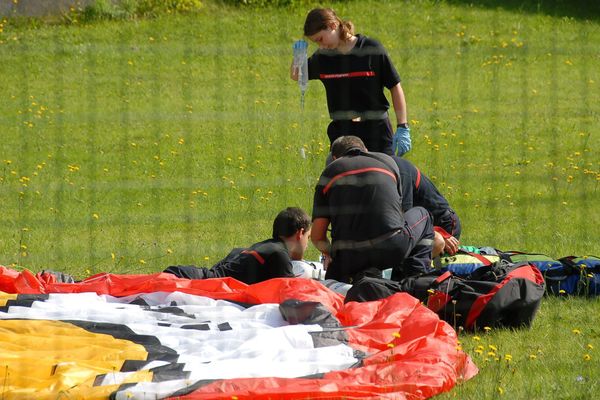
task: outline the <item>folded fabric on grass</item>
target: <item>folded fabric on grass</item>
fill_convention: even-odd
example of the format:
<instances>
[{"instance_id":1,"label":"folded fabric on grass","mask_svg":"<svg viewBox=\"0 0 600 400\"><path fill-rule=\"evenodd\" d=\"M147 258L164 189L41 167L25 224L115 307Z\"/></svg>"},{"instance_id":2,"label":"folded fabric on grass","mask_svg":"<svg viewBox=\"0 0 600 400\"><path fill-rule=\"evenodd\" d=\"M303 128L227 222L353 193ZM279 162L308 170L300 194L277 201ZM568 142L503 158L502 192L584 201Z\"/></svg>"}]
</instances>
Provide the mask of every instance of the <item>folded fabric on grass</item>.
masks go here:
<instances>
[{"instance_id":1,"label":"folded fabric on grass","mask_svg":"<svg viewBox=\"0 0 600 400\"><path fill-rule=\"evenodd\" d=\"M466 354L459 350L455 331L413 297L403 293L375 302L344 304L342 296L311 279L275 279L249 286L232 279L185 280L170 274L128 275L99 274L77 283L59 283L51 276L22 272L0 267L0 359L5 370L3 387L8 399L52 398L87 399L182 399L235 398L239 399L282 398L363 398L424 399L451 389L457 382L473 377L478 371Z\"/></svg>"}]
</instances>

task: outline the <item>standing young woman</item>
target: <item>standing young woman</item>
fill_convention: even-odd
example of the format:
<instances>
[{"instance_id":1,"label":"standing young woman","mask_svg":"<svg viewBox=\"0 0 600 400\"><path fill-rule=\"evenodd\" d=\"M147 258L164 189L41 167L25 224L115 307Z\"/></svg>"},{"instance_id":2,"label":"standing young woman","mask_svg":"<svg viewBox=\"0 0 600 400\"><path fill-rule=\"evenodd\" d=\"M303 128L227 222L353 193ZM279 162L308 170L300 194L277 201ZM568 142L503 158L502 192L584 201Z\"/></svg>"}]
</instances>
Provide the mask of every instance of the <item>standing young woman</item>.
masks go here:
<instances>
[{"instance_id":1,"label":"standing young woman","mask_svg":"<svg viewBox=\"0 0 600 400\"><path fill-rule=\"evenodd\" d=\"M325 87L329 112L332 120L327 131L331 143L340 136L354 135L362 139L369 151L381 152L389 154L402 155L411 149L410 131L407 122L406 102L399 76L382 44L375 40L360 34L355 34L352 22L341 20L331 8L315 8L308 13L304 26L304 35L320 47L308 60L308 79L320 79ZM384 93L384 87L390 91L396 119L396 127L395 134L388 115L389 104ZM294 80L298 80L298 71L292 64L290 77Z\"/></svg>"}]
</instances>

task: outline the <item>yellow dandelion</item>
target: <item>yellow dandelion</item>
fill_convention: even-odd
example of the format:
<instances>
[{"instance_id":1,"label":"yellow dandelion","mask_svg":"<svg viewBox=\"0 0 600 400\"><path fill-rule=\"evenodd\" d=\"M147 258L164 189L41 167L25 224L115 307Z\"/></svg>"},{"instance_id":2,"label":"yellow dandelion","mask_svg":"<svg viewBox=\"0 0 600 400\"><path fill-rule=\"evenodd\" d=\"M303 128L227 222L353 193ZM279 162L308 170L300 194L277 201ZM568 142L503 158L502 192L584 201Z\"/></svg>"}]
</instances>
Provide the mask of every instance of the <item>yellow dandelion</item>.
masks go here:
<instances>
[{"instance_id":1,"label":"yellow dandelion","mask_svg":"<svg viewBox=\"0 0 600 400\"><path fill-rule=\"evenodd\" d=\"M499 395L503 395L504 393L504 389L501 387L497 387L497 391Z\"/></svg>"},{"instance_id":2,"label":"yellow dandelion","mask_svg":"<svg viewBox=\"0 0 600 400\"><path fill-rule=\"evenodd\" d=\"M593 345L591 344L589 344L588 343L587 348L591 350L594 349Z\"/></svg>"},{"instance_id":3,"label":"yellow dandelion","mask_svg":"<svg viewBox=\"0 0 600 400\"><path fill-rule=\"evenodd\" d=\"M92 216L92 218L97 220L99 219L99 215L97 213L93 213Z\"/></svg>"},{"instance_id":4,"label":"yellow dandelion","mask_svg":"<svg viewBox=\"0 0 600 400\"><path fill-rule=\"evenodd\" d=\"M483 328L485 332L488 332L492 330L492 328L488 326L486 326Z\"/></svg>"},{"instance_id":5,"label":"yellow dandelion","mask_svg":"<svg viewBox=\"0 0 600 400\"><path fill-rule=\"evenodd\" d=\"M480 337L478 336L473 336L472 339L476 341L480 341Z\"/></svg>"},{"instance_id":6,"label":"yellow dandelion","mask_svg":"<svg viewBox=\"0 0 600 400\"><path fill-rule=\"evenodd\" d=\"M576 335L580 335L581 333L582 332L578 329L574 329L573 328L572 333Z\"/></svg>"},{"instance_id":7,"label":"yellow dandelion","mask_svg":"<svg viewBox=\"0 0 600 400\"><path fill-rule=\"evenodd\" d=\"M585 354L583 357L584 361L590 361L592 357L591 356L590 354Z\"/></svg>"},{"instance_id":8,"label":"yellow dandelion","mask_svg":"<svg viewBox=\"0 0 600 400\"><path fill-rule=\"evenodd\" d=\"M143 265L147 263L146 262L144 259L140 259L139 262L139 263Z\"/></svg>"},{"instance_id":9,"label":"yellow dandelion","mask_svg":"<svg viewBox=\"0 0 600 400\"><path fill-rule=\"evenodd\" d=\"M389 348L393 348L396 346L392 343L388 343L387 346Z\"/></svg>"},{"instance_id":10,"label":"yellow dandelion","mask_svg":"<svg viewBox=\"0 0 600 400\"><path fill-rule=\"evenodd\" d=\"M512 355L508 354L506 354L504 358L507 362L513 361L511 360L513 359Z\"/></svg>"},{"instance_id":11,"label":"yellow dandelion","mask_svg":"<svg viewBox=\"0 0 600 400\"><path fill-rule=\"evenodd\" d=\"M492 351L497 351L497 347L494 345L490 345L492 344L488 345L489 349L494 350Z\"/></svg>"},{"instance_id":12,"label":"yellow dandelion","mask_svg":"<svg viewBox=\"0 0 600 400\"><path fill-rule=\"evenodd\" d=\"M166 252L168 253L166 254L172 254L173 253L172 249L168 248L167 248Z\"/></svg>"},{"instance_id":13,"label":"yellow dandelion","mask_svg":"<svg viewBox=\"0 0 600 400\"><path fill-rule=\"evenodd\" d=\"M533 360L537 359L537 356L534 354L530 354L529 357L530 360Z\"/></svg>"},{"instance_id":14,"label":"yellow dandelion","mask_svg":"<svg viewBox=\"0 0 600 400\"><path fill-rule=\"evenodd\" d=\"M395 332L391 335L396 338L400 338L401 336L402 335L398 332Z\"/></svg>"}]
</instances>

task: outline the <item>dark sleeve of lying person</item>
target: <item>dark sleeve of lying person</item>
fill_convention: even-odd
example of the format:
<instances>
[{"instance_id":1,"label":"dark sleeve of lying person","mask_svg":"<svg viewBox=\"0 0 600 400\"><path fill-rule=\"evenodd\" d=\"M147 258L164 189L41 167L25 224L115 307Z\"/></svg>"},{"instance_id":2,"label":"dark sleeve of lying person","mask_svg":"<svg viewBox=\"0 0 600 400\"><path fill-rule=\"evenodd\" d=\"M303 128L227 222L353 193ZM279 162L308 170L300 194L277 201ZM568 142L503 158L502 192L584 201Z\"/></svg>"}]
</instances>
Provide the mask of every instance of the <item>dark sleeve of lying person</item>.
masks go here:
<instances>
[{"instance_id":1,"label":"dark sleeve of lying person","mask_svg":"<svg viewBox=\"0 0 600 400\"><path fill-rule=\"evenodd\" d=\"M231 277L247 284L252 284L278 277L294 277L291 261L288 251L283 241L278 239L269 239L264 241L257 243L246 249L237 248L232 250L226 257L217 263L211 268L191 266L170 266L164 272L172 273L179 277L190 279L201 279L225 277Z\"/></svg>"}]
</instances>

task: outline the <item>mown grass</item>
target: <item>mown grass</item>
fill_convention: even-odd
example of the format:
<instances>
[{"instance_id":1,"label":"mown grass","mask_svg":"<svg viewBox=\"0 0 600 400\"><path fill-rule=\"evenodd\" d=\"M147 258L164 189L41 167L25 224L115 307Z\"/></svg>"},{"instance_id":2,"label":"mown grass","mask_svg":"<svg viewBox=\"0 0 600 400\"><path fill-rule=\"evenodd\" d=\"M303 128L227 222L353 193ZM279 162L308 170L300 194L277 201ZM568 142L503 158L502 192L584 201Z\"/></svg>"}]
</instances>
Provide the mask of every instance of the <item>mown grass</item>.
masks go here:
<instances>
[{"instance_id":1,"label":"mown grass","mask_svg":"<svg viewBox=\"0 0 600 400\"><path fill-rule=\"evenodd\" d=\"M492 330L474 334L461 334L460 339L462 349L469 353L480 370L477 376L463 385L459 385L449 392L439 396L439 398L480 399L507 398L530 399L594 399L600 386L598 355L598 346L600 342L599 315L594 311L600 304L600 299L577 299L545 298L531 329L525 330Z\"/></svg>"},{"instance_id":2,"label":"mown grass","mask_svg":"<svg viewBox=\"0 0 600 400\"><path fill-rule=\"evenodd\" d=\"M192 15L173 15L146 20L96 22L88 25L29 25L4 22L0 36L0 121L2 129L0 144L0 264L36 271L48 267L83 277L101 271L124 273L159 271L171 264L211 265L235 246L244 246L270 236L271 222L278 209L294 204L311 211L313 187L322 169L328 144L325 132L328 121L323 88L311 81L303 110L298 89L288 77L292 41L299 38L306 8L249 10L205 3L203 12ZM357 31L378 38L387 47L403 79L413 134L413 151L407 156L433 179L463 219L463 244L545 253L552 256L600 254L600 169L599 152L600 32L599 21L547 12L523 12L517 7L478 6L460 2L364 2L334 3L339 14L354 21ZM591 398L599 378L597 349L582 353L588 343L598 349L598 300L546 299L532 330L488 332L479 341L499 348L500 362L482 360L469 334L461 340L482 370L479 376L446 396L465 398L492 398L504 394L519 398ZM307 259L319 256L311 247ZM501 357L512 354L511 364Z\"/></svg>"}]
</instances>

